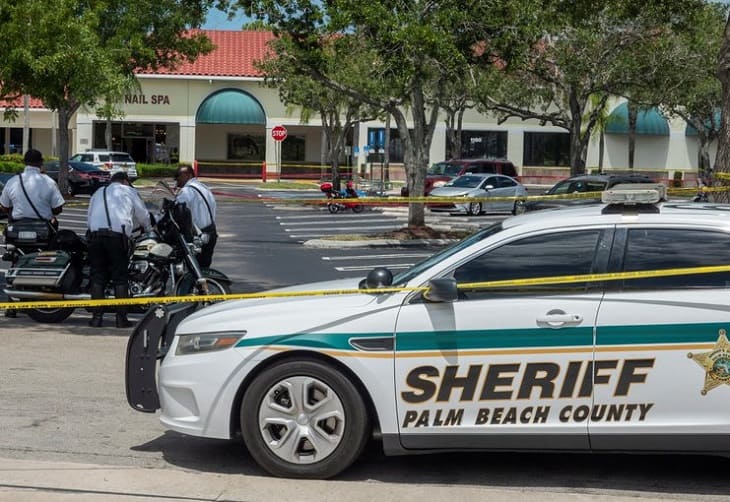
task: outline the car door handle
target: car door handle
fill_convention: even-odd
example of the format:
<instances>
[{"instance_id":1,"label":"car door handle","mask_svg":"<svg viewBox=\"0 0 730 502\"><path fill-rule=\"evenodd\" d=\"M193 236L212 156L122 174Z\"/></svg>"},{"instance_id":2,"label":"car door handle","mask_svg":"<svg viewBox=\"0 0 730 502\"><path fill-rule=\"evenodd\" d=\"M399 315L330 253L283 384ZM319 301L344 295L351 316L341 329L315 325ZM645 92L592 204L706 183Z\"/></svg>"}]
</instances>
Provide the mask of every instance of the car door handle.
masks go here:
<instances>
[{"instance_id":1,"label":"car door handle","mask_svg":"<svg viewBox=\"0 0 730 502\"><path fill-rule=\"evenodd\" d=\"M537 325L541 327L558 328L565 326L579 324L583 322L583 317L579 314L568 314L561 310L551 310L544 315L537 318Z\"/></svg>"}]
</instances>

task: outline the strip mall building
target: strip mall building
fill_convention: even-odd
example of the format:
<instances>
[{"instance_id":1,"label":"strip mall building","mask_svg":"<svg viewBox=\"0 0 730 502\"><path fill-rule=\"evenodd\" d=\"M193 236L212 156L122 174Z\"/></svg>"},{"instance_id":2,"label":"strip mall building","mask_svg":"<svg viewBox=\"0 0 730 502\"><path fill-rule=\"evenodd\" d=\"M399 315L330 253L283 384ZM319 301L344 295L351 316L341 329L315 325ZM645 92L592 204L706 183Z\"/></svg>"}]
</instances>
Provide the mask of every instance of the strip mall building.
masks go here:
<instances>
[{"instance_id":1,"label":"strip mall building","mask_svg":"<svg viewBox=\"0 0 730 502\"><path fill-rule=\"evenodd\" d=\"M250 31L211 31L205 31L216 47L213 52L173 71L138 75L141 92L125 97L122 106L124 117L112 123L113 149L129 152L137 162L197 162L201 175L283 178L314 177L323 172L324 136L319 118L302 123L299 113L290 109L280 101L277 90L263 86L263 79L252 63L264 56L271 33ZM462 158L497 157L511 160L525 179L549 181L567 175L569 139L565 130L531 121L512 119L499 125L495 118L471 111L463 119ZM668 121L656 112L640 113L637 129L634 170L655 173L658 178L671 178L677 170L683 172L686 180L694 179L697 169L697 138L681 119ZM16 122L0 121L0 153L12 152L21 150L23 125L26 120L30 129L30 145L49 155L55 155L55 114L32 98L27 116L21 106ZM382 143L384 123L368 122L358 126L350 143L344 165L354 166L357 174L377 179L381 178L381 163L373 154ZM602 166L606 170L625 170L628 166L628 134L626 104L617 100L612 109L613 120L606 132ZM106 123L91 110L82 109L75 116L70 125L71 153L94 148L104 149ZM390 179L403 179L402 152L397 129L392 129L390 150ZM445 124L441 122L435 132L430 154L431 162L444 160L446 148ZM590 170L599 166L599 138L593 138L586 163ZM284 126L288 134L280 144L272 136L272 128ZM716 147L710 149L713 161Z\"/></svg>"}]
</instances>

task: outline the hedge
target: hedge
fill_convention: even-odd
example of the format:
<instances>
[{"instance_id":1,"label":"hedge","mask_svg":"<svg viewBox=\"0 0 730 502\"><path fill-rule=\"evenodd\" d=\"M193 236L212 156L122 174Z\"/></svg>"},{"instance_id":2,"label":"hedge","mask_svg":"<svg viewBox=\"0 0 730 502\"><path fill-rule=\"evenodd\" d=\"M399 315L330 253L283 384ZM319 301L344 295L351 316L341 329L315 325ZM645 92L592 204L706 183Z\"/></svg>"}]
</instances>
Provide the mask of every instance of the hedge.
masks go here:
<instances>
[{"instance_id":1,"label":"hedge","mask_svg":"<svg viewBox=\"0 0 730 502\"><path fill-rule=\"evenodd\" d=\"M137 163L137 173L139 178L173 178L179 164L143 164ZM24 167L23 156L19 154L9 154L7 155L0 155L0 172L7 173L14 173L21 172Z\"/></svg>"}]
</instances>

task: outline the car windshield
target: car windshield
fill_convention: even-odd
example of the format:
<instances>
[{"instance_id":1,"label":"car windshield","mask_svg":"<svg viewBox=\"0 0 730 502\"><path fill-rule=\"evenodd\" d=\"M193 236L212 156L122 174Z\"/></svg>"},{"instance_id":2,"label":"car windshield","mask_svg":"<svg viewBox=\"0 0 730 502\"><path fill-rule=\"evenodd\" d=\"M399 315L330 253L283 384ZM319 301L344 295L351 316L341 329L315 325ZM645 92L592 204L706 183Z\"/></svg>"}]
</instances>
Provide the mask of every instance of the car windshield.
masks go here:
<instances>
[{"instance_id":1,"label":"car windshield","mask_svg":"<svg viewBox=\"0 0 730 502\"><path fill-rule=\"evenodd\" d=\"M607 183L603 181L587 180L564 180L556 185L547 192L551 195L582 192L593 192L605 190Z\"/></svg>"},{"instance_id":2,"label":"car windshield","mask_svg":"<svg viewBox=\"0 0 730 502\"><path fill-rule=\"evenodd\" d=\"M434 265L442 261L475 243L497 233L503 229L501 222L498 222L479 231L443 250L418 263L409 269L396 275L393 279L393 285L404 285L417 276Z\"/></svg>"},{"instance_id":3,"label":"car windshield","mask_svg":"<svg viewBox=\"0 0 730 502\"><path fill-rule=\"evenodd\" d=\"M484 177L478 176L474 176L464 175L456 178L446 185L450 187L465 188L476 188L484 181Z\"/></svg>"},{"instance_id":4,"label":"car windshield","mask_svg":"<svg viewBox=\"0 0 730 502\"><path fill-rule=\"evenodd\" d=\"M457 176L461 170L461 166L459 164L455 164L447 162L438 162L429 167L427 171L427 175L434 176Z\"/></svg>"}]
</instances>

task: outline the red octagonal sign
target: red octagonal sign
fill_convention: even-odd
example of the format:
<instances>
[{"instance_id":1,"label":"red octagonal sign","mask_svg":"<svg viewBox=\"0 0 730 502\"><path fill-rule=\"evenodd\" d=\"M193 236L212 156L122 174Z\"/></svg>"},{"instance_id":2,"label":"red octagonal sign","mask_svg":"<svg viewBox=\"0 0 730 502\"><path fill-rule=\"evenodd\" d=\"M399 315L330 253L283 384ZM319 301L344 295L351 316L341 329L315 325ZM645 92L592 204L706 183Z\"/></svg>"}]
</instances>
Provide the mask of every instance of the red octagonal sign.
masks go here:
<instances>
[{"instance_id":1,"label":"red octagonal sign","mask_svg":"<svg viewBox=\"0 0 730 502\"><path fill-rule=\"evenodd\" d=\"M272 138L276 141L282 141L286 139L287 135L287 130L284 126L280 125L278 125L273 127L271 132Z\"/></svg>"}]
</instances>

